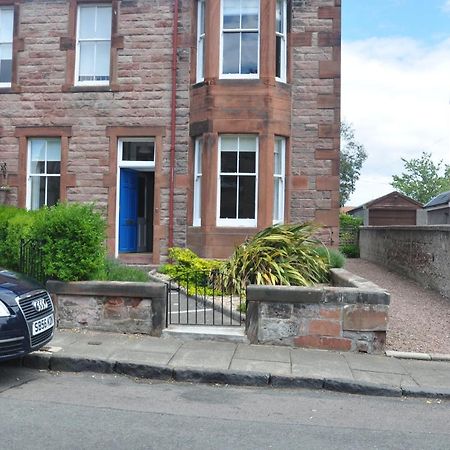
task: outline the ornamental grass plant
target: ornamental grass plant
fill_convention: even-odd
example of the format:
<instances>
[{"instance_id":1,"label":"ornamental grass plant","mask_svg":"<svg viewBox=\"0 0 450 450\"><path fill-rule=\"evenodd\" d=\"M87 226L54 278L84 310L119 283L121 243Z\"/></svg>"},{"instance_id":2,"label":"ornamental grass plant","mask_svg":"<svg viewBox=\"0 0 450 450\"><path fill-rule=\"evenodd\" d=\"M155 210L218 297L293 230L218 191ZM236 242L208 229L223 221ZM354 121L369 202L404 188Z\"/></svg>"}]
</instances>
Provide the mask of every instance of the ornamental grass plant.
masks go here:
<instances>
[{"instance_id":1,"label":"ornamental grass plant","mask_svg":"<svg viewBox=\"0 0 450 450\"><path fill-rule=\"evenodd\" d=\"M308 286L327 281L329 272L329 261L321 256L316 249L324 244L315 236L320 227L311 223L303 224L283 224L271 226L261 231L236 248L230 259L226 261L222 268L226 290L233 293L243 293L248 284L267 285L283 285Z\"/></svg>"}]
</instances>

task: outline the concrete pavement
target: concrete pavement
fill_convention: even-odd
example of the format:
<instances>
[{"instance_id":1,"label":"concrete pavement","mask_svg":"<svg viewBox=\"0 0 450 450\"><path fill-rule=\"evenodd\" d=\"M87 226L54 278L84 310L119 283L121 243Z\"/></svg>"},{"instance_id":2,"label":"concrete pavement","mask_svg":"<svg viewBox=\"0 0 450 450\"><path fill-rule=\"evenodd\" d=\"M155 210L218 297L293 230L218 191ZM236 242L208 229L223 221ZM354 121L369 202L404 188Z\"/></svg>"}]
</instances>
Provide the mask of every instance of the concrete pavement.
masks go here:
<instances>
[{"instance_id":1,"label":"concrete pavement","mask_svg":"<svg viewBox=\"0 0 450 450\"><path fill-rule=\"evenodd\" d=\"M57 331L49 346L44 349L26 356L23 360L24 366L55 371L89 371L105 373L116 373L152 379L244 385L322 389L371 395L435 397L450 399L450 362L444 361L405 360L391 357L272 346L262 346L239 343L198 340L182 340L170 337L156 338L148 336L86 331Z\"/></svg>"}]
</instances>

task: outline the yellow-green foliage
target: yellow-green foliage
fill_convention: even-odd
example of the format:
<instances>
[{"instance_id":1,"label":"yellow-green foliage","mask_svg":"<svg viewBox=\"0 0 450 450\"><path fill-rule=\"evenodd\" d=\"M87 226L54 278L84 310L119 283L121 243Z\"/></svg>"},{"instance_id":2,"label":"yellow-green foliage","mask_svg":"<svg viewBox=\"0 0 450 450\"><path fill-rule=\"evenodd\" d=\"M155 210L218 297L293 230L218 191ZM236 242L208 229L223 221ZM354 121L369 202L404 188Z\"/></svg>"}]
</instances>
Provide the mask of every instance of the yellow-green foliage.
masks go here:
<instances>
[{"instance_id":1,"label":"yellow-green foliage","mask_svg":"<svg viewBox=\"0 0 450 450\"><path fill-rule=\"evenodd\" d=\"M183 286L187 286L190 293L195 293L195 289L201 288L201 294L204 291L208 294L212 293L210 282L212 272L220 270L223 264L221 261L206 259L201 258L188 248L176 248L169 249L169 257L172 263L166 264L159 269L161 272L166 274Z\"/></svg>"},{"instance_id":2,"label":"yellow-green foliage","mask_svg":"<svg viewBox=\"0 0 450 450\"><path fill-rule=\"evenodd\" d=\"M329 263L317 253L316 248L322 243L313 235L318 231L318 227L310 223L296 225L288 224L271 226L261 231L238 247L232 256L224 265L224 277L227 291L231 292L244 293L247 284L270 285L285 285L308 286L325 281L328 277Z\"/></svg>"},{"instance_id":3,"label":"yellow-green foliage","mask_svg":"<svg viewBox=\"0 0 450 450\"><path fill-rule=\"evenodd\" d=\"M28 239L30 234L30 230L33 224L35 214L34 212L9 206L0 206L0 266L17 271L19 267L20 243L21 239Z\"/></svg>"}]
</instances>

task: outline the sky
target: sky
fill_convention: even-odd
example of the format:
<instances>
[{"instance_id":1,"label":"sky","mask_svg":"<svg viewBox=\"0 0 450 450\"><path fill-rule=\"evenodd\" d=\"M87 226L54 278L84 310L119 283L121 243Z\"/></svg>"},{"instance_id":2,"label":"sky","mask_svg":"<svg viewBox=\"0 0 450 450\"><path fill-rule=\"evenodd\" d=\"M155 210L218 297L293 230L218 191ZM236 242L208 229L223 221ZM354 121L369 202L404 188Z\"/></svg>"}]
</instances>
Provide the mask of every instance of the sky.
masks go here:
<instances>
[{"instance_id":1,"label":"sky","mask_svg":"<svg viewBox=\"0 0 450 450\"><path fill-rule=\"evenodd\" d=\"M405 170L401 158L408 159L420 157L423 152L431 153L434 162L443 161L450 165L450 0L342 0L342 119L353 125L357 141L363 144L368 155L355 191L346 205L357 206L393 191L391 175L399 175Z\"/></svg>"}]
</instances>

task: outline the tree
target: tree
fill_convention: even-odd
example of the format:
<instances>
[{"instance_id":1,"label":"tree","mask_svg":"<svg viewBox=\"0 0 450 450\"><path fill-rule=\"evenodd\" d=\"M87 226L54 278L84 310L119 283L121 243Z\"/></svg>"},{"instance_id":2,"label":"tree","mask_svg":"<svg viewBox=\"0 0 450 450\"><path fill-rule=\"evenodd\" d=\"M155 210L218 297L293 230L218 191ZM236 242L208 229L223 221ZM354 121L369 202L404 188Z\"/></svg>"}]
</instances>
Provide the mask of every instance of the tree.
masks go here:
<instances>
[{"instance_id":1,"label":"tree","mask_svg":"<svg viewBox=\"0 0 450 450\"><path fill-rule=\"evenodd\" d=\"M401 158L405 167L405 171L400 175L393 175L393 180L391 184L395 189L423 204L424 204L440 193L445 191L450 190L450 165L444 164L442 160L436 164L431 159L431 153L423 152L420 158L413 158L409 160Z\"/></svg>"},{"instance_id":2,"label":"tree","mask_svg":"<svg viewBox=\"0 0 450 450\"><path fill-rule=\"evenodd\" d=\"M363 145L356 141L354 129L353 129L352 125L344 121L341 124L340 132L341 140L340 165L340 206L344 206L349 199L350 195L355 191L356 183L359 178L362 166L364 162L367 158L367 154L364 149Z\"/></svg>"}]
</instances>

